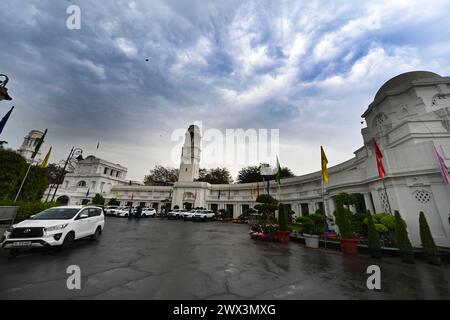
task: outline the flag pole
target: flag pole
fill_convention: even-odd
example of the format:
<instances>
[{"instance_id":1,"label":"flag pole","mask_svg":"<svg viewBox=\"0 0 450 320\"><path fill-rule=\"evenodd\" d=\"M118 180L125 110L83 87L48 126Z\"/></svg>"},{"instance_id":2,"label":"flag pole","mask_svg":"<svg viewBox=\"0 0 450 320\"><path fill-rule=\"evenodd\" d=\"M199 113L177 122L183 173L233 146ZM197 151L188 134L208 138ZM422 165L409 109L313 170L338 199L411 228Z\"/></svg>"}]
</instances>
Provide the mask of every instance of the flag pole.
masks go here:
<instances>
[{"instance_id":1,"label":"flag pole","mask_svg":"<svg viewBox=\"0 0 450 320\"><path fill-rule=\"evenodd\" d=\"M18 191L15 197L14 202L16 202L20 194L23 187L25 181L28 175L32 165L32 161L34 160L31 160L25 175L22 181Z\"/></svg>"},{"instance_id":2,"label":"flag pole","mask_svg":"<svg viewBox=\"0 0 450 320\"><path fill-rule=\"evenodd\" d=\"M327 214L325 200L325 185L324 180L322 175L322 198L324 210L325 220L325 231L324 244L324 248L327 249Z\"/></svg>"}]
</instances>

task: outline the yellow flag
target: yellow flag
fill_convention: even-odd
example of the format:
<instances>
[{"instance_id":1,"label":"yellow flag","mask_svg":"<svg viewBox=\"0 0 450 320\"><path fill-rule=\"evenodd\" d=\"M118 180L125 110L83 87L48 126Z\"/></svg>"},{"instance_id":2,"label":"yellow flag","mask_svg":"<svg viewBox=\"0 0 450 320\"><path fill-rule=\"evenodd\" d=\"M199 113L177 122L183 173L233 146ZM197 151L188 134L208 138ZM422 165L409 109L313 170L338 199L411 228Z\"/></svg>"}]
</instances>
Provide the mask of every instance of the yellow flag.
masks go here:
<instances>
[{"instance_id":1,"label":"yellow flag","mask_svg":"<svg viewBox=\"0 0 450 320\"><path fill-rule=\"evenodd\" d=\"M40 166L41 168L45 168L47 166L48 162L52 149L52 147L50 147L49 150Z\"/></svg>"},{"instance_id":2,"label":"yellow flag","mask_svg":"<svg viewBox=\"0 0 450 320\"><path fill-rule=\"evenodd\" d=\"M321 146L321 167L322 172L323 180L325 183L328 183L329 177L327 166L328 162L328 160L324 151L323 147Z\"/></svg>"}]
</instances>

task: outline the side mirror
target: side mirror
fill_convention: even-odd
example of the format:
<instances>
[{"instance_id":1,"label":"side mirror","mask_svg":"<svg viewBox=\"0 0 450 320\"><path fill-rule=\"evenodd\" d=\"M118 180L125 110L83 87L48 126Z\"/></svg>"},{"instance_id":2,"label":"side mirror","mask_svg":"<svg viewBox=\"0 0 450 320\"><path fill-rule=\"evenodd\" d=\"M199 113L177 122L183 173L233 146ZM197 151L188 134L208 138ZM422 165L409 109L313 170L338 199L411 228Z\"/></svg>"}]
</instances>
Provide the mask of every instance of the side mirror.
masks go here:
<instances>
[{"instance_id":1,"label":"side mirror","mask_svg":"<svg viewBox=\"0 0 450 320\"><path fill-rule=\"evenodd\" d=\"M85 219L89 217L87 213L84 213L80 215L79 218L81 219Z\"/></svg>"}]
</instances>

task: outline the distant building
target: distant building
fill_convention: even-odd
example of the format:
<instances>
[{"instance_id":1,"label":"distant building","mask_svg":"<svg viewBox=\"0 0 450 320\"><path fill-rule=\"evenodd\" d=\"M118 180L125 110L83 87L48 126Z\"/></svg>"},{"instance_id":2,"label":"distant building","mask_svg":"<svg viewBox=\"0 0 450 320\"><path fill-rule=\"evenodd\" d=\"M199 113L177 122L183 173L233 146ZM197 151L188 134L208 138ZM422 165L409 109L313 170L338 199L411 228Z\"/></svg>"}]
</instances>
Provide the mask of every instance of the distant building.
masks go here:
<instances>
[{"instance_id":1,"label":"distant building","mask_svg":"<svg viewBox=\"0 0 450 320\"><path fill-rule=\"evenodd\" d=\"M28 134L28 135L24 137L24 140L21 147L18 149L18 153L21 154L29 163L31 160L31 158L39 141L42 137L44 133L44 132L37 130L31 130ZM41 154L39 151L35 159L37 160Z\"/></svg>"},{"instance_id":2,"label":"distant building","mask_svg":"<svg viewBox=\"0 0 450 320\"><path fill-rule=\"evenodd\" d=\"M119 185L129 185L130 181L126 180L127 168L98 158L93 156L89 156L82 160L78 161L74 171L66 174L63 182L58 188L55 200L68 204L88 204L97 192L107 198L111 197L112 187ZM44 192L44 199L51 199L55 189L53 185Z\"/></svg>"}]
</instances>

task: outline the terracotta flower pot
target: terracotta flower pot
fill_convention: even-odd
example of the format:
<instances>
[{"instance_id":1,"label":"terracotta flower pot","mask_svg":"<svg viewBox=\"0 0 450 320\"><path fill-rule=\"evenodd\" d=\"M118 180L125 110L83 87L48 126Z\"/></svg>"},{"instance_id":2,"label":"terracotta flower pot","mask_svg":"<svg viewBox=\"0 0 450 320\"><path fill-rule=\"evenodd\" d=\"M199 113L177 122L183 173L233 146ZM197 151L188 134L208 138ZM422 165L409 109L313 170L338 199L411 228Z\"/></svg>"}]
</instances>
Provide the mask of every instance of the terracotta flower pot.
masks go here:
<instances>
[{"instance_id":1,"label":"terracotta flower pot","mask_svg":"<svg viewBox=\"0 0 450 320\"><path fill-rule=\"evenodd\" d=\"M289 238L290 232L288 231L277 231L276 234L277 241L280 243L284 243L285 244L289 243Z\"/></svg>"},{"instance_id":2,"label":"terracotta flower pot","mask_svg":"<svg viewBox=\"0 0 450 320\"><path fill-rule=\"evenodd\" d=\"M343 253L352 254L357 254L358 252L358 248L357 243L358 245L358 239L350 238L340 238L341 245L341 249Z\"/></svg>"}]
</instances>

